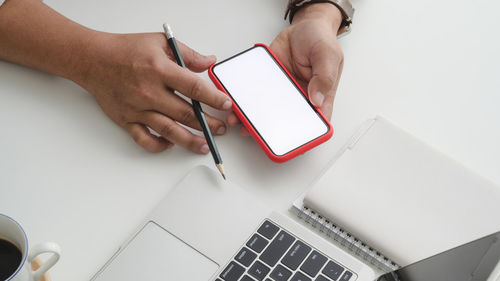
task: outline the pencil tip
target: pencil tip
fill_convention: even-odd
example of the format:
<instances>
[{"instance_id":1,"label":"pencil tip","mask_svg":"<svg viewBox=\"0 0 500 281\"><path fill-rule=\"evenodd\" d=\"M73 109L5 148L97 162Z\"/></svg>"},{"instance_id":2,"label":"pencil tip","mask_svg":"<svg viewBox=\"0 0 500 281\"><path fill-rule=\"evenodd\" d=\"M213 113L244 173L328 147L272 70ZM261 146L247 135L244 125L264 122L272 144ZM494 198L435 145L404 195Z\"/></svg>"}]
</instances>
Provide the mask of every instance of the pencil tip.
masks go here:
<instances>
[{"instance_id":1,"label":"pencil tip","mask_svg":"<svg viewBox=\"0 0 500 281\"><path fill-rule=\"evenodd\" d=\"M221 164L216 164L217 167L219 171L224 179L225 181L226 179L226 177L224 171L224 166Z\"/></svg>"}]
</instances>

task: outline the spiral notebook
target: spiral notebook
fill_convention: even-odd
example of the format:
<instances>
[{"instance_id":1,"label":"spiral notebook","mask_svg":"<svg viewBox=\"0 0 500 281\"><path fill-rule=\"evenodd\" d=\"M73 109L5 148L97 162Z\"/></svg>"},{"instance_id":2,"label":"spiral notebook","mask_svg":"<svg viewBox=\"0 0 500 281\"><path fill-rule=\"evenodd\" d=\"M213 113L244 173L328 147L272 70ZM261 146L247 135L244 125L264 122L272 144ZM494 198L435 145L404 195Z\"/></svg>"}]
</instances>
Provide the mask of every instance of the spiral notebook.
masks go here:
<instances>
[{"instance_id":1,"label":"spiral notebook","mask_svg":"<svg viewBox=\"0 0 500 281\"><path fill-rule=\"evenodd\" d=\"M295 201L292 209L298 216L328 237L335 243L354 254L376 269L386 272L405 266L500 230L500 187L481 177L381 117L367 121L311 186L309 190Z\"/></svg>"}]
</instances>

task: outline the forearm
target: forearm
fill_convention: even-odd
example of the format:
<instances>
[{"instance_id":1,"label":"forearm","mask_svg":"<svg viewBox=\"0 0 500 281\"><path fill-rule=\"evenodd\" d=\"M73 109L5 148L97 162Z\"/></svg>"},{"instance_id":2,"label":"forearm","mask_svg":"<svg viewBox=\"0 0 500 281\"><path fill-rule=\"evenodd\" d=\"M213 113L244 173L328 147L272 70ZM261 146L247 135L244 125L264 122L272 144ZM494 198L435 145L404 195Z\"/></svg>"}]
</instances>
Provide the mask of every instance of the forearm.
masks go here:
<instances>
[{"instance_id":1,"label":"forearm","mask_svg":"<svg viewBox=\"0 0 500 281\"><path fill-rule=\"evenodd\" d=\"M79 82L85 74L86 64L85 54L89 44L98 33L82 26L66 18L38 0L7 0L0 8L0 59L20 64Z\"/></svg>"}]
</instances>

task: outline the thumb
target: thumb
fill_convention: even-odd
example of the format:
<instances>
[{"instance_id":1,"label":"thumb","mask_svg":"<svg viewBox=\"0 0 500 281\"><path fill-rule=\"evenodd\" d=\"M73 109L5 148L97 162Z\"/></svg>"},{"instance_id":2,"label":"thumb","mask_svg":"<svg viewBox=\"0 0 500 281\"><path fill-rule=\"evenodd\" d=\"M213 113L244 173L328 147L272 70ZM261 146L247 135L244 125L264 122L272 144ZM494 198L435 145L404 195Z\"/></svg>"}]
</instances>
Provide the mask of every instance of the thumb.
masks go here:
<instances>
[{"instance_id":1,"label":"thumb","mask_svg":"<svg viewBox=\"0 0 500 281\"><path fill-rule=\"evenodd\" d=\"M333 100L333 96L335 95L336 86L338 79L338 74L339 66L342 62L341 55L337 54L334 49L329 47L325 44L319 44L317 48L311 49L310 60L312 71L312 76L309 82L308 89L308 93L312 103L317 107L321 107L326 100Z\"/></svg>"},{"instance_id":2,"label":"thumb","mask_svg":"<svg viewBox=\"0 0 500 281\"><path fill-rule=\"evenodd\" d=\"M206 56L200 54L186 45L178 41L179 48L183 58L186 67L192 71L197 72L202 72L206 70L213 64L216 62L216 58L214 55Z\"/></svg>"}]
</instances>

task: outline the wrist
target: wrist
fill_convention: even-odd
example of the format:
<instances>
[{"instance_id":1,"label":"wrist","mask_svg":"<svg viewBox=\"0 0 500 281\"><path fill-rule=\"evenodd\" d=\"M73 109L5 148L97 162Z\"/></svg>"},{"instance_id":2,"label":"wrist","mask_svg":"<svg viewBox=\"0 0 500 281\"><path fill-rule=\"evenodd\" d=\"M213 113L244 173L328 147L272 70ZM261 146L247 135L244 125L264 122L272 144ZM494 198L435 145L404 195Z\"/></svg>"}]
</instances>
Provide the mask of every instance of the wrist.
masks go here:
<instances>
[{"instance_id":1,"label":"wrist","mask_svg":"<svg viewBox=\"0 0 500 281\"><path fill-rule=\"evenodd\" d=\"M110 42L112 42L113 34L91 30L80 42L81 46L80 52L72 68L69 72L71 76L70 79L92 93L94 92L90 89L93 76L101 69L101 65L109 58L104 52L108 51L110 47Z\"/></svg>"},{"instance_id":2,"label":"wrist","mask_svg":"<svg viewBox=\"0 0 500 281\"><path fill-rule=\"evenodd\" d=\"M306 6L297 11L294 16L292 21L292 25L300 22L306 20L319 20L324 22L330 25L335 32L337 32L342 24L343 18L342 14L338 7L329 3L315 3Z\"/></svg>"}]
</instances>

